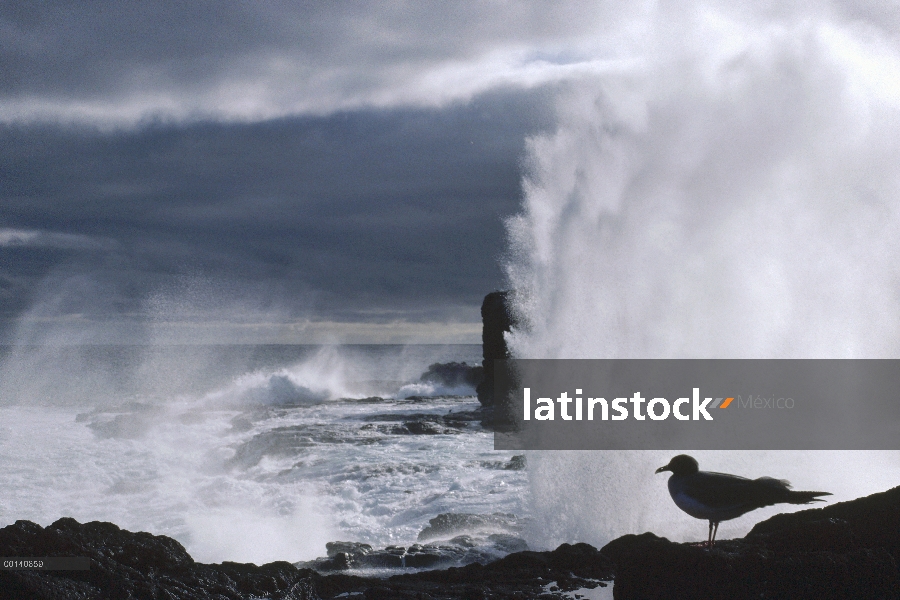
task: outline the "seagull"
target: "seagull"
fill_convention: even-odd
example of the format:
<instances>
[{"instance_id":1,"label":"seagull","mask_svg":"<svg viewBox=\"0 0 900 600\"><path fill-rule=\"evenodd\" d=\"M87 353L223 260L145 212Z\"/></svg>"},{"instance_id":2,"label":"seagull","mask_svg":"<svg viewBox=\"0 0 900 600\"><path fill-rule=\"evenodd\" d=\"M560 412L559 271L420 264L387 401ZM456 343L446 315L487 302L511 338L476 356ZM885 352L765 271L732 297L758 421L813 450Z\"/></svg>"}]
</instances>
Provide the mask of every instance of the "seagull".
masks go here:
<instances>
[{"instance_id":1,"label":"seagull","mask_svg":"<svg viewBox=\"0 0 900 600\"><path fill-rule=\"evenodd\" d=\"M790 491L790 482L769 477L762 477L753 480L730 474L699 471L698 461L691 456L682 454L672 458L668 464L656 470L657 474L666 471L672 472L668 482L669 493L677 506L692 517L709 520L708 548L713 546L719 522L736 518L755 509L780 503L807 504L822 500L817 497L831 495L827 492L803 491Z\"/></svg>"}]
</instances>

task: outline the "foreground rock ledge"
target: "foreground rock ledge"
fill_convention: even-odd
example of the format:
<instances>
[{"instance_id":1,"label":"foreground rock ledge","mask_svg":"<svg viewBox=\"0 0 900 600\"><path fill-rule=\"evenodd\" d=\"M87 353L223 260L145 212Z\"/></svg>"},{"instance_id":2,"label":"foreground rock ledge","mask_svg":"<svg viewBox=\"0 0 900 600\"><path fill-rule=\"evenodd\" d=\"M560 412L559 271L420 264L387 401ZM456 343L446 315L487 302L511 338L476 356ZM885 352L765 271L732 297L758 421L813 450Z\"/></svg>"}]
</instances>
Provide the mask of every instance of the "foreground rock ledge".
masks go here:
<instances>
[{"instance_id":1,"label":"foreground rock ledge","mask_svg":"<svg viewBox=\"0 0 900 600\"><path fill-rule=\"evenodd\" d=\"M484 599L562 598L564 592L599 585L600 579L611 580L611 564L588 544L563 545L553 552L518 552L487 565L472 564L465 567L394 576L385 580L344 575L321 575L309 569L299 569L289 562L276 562L260 566L225 562L221 564L197 564L178 542L168 537L125 531L110 523L94 522L83 524L66 517L45 528L27 521L19 521L0 530L0 557L88 556L92 562L90 571L0 571L0 598L4 599L217 599L326 600L337 596L366 599Z\"/></svg>"},{"instance_id":2,"label":"foreground rock ledge","mask_svg":"<svg viewBox=\"0 0 900 600\"><path fill-rule=\"evenodd\" d=\"M697 546L674 543L649 533L623 536L601 549L601 553L615 564L615 598L624 600L729 599L755 599L776 598L793 599L900 598L900 573L897 566L900 558L900 492L899 488L823 508L778 515L756 525L745 538L718 542L712 552Z\"/></svg>"},{"instance_id":3,"label":"foreground rock ledge","mask_svg":"<svg viewBox=\"0 0 900 600\"><path fill-rule=\"evenodd\" d=\"M340 574L325 575L281 561L264 565L229 563L211 565L196 563L179 543L167 537L125 531L110 523L80 523L66 517L45 528L24 520L0 530L0 557L87 556L93 560L91 571L0 571L0 599L27 598L218 599L325 600L337 597L369 599L480 599L573 598L565 592L598 585L616 575L615 598L622 599L825 599L829 598L900 599L900 486L886 492L821 508L779 515L756 525L744 539L719 541L712 551L686 544L674 543L649 533L622 536L599 551L587 544L563 545L551 552L517 552L492 563L373 579Z\"/></svg>"}]
</instances>

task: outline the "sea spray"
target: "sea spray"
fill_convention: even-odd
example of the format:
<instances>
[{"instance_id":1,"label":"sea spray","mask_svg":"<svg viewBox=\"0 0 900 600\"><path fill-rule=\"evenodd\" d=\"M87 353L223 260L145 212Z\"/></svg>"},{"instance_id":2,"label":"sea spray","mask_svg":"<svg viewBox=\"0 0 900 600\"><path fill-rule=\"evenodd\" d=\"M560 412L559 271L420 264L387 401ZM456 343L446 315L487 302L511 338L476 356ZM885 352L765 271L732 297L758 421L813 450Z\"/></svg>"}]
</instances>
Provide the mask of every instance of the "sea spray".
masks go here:
<instances>
[{"instance_id":1,"label":"sea spray","mask_svg":"<svg viewBox=\"0 0 900 600\"><path fill-rule=\"evenodd\" d=\"M0 382L3 400L0 404L0 483L6 492L0 505L0 523L25 519L46 525L65 515L81 521L111 521L123 528L174 537L200 562L237 561L307 560L324 555L327 541L359 540L379 548L394 544L411 545L430 520L443 513L524 513L525 470L509 467L511 454L492 451L491 433L482 429L471 412L479 406L471 386L464 397L404 401L400 389L411 387L433 362L476 362L479 346L125 346L32 345L10 348L0 359L0 372L20 375Z\"/></svg>"},{"instance_id":2,"label":"sea spray","mask_svg":"<svg viewBox=\"0 0 900 600\"><path fill-rule=\"evenodd\" d=\"M522 326L509 337L514 355L525 358L897 358L900 353L898 294L900 259L900 48L887 29L863 11L849 20L827 6L750 10L703 3L689 10L659 3L620 35L629 39L616 57L604 56L604 70L573 83L559 96L557 130L530 141L522 213L508 222L510 253L507 271ZM700 539L705 526L681 515L668 498L664 477L652 475L673 453L534 453L528 456L535 523L531 541L549 546L568 540L601 544L616 536L649 530L678 539ZM853 453L697 452L702 469L790 479L800 487L832 491L837 502L890 487L900 481L900 457L893 453ZM741 534L775 508L730 523L724 534Z\"/></svg>"}]
</instances>

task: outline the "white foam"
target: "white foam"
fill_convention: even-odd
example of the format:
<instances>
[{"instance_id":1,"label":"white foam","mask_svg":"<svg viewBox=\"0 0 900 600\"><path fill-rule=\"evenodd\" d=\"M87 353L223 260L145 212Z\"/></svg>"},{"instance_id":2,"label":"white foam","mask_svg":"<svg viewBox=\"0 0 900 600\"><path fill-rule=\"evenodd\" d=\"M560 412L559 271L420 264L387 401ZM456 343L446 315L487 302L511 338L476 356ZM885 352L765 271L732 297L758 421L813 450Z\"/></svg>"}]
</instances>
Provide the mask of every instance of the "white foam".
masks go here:
<instances>
[{"instance_id":1,"label":"white foam","mask_svg":"<svg viewBox=\"0 0 900 600\"><path fill-rule=\"evenodd\" d=\"M441 435L398 435L388 431L414 415L444 416L449 411L470 411L479 405L473 397L417 402L398 400L363 402L337 399L371 383L374 368L379 373L421 372L435 359L434 350L367 349L358 361L353 350L326 348L293 365L221 374L219 390L163 395L158 393L122 398L109 388L72 394L65 402L55 403L52 397L14 396L0 411L0 487L5 490L0 507L0 525L24 518L45 525L67 515L82 521L110 521L126 529L168 535L182 542L195 559L202 562L237 561L308 560L325 554L325 542L339 540L362 541L377 547L412 544L431 518L446 512L488 513L503 512L524 513L525 473L495 467L509 460L509 453L494 452L489 431ZM38 362L53 381L72 373L61 356L54 362L48 354ZM324 395L304 403L301 386ZM132 367L148 374L139 364L109 375L127 379ZM76 360L92 381L91 361ZM6 388L22 395L29 388ZM450 353L445 360L468 358ZM180 365L186 373L193 365Z\"/></svg>"}]
</instances>

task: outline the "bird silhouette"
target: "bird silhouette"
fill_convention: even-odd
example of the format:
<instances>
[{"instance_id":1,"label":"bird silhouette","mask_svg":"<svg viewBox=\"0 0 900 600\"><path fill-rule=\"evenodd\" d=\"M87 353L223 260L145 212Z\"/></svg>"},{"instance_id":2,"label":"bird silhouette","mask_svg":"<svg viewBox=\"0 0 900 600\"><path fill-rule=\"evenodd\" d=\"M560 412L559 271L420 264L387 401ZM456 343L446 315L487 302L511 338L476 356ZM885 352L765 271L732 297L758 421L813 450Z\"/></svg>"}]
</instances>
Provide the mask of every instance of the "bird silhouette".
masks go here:
<instances>
[{"instance_id":1,"label":"bird silhouette","mask_svg":"<svg viewBox=\"0 0 900 600\"><path fill-rule=\"evenodd\" d=\"M655 473L671 471L668 483L669 493L677 506L691 516L709 521L709 534L707 544L711 548L720 522L736 518L755 509L780 503L807 504L822 500L817 497L831 495L827 492L805 491L791 491L789 481L765 477L751 479L729 474L700 471L698 462L691 456L682 454L672 458L668 464L657 469Z\"/></svg>"}]
</instances>

